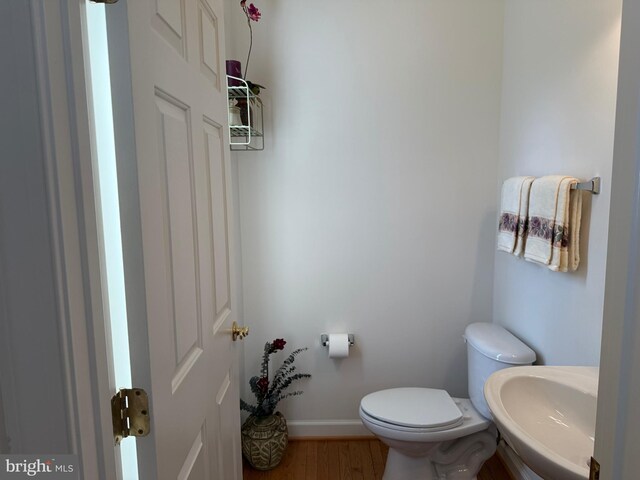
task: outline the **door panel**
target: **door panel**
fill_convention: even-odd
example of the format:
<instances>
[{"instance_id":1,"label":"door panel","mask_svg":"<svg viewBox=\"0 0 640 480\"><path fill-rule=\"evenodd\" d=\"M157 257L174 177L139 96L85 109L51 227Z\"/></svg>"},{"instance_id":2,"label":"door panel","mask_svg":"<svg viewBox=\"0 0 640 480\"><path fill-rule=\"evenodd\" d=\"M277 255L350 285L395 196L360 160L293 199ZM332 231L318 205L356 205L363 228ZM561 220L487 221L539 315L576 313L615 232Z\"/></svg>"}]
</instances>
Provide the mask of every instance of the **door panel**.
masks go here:
<instances>
[{"instance_id":1,"label":"door panel","mask_svg":"<svg viewBox=\"0 0 640 480\"><path fill-rule=\"evenodd\" d=\"M178 480L196 480L210 478L206 461L206 449L203 441L206 437L204 433L206 433L204 426L203 427L197 436L186 457L185 461L177 477Z\"/></svg>"},{"instance_id":2,"label":"door panel","mask_svg":"<svg viewBox=\"0 0 640 480\"><path fill-rule=\"evenodd\" d=\"M196 245L195 190L193 183L192 155L189 147L191 135L188 107L170 101L159 94L156 99L158 110L160 167L164 177L162 189L166 236L164 240L167 257L166 269L170 272L168 279L170 284L165 287L172 294L167 298L171 303L169 309L175 346L175 365L178 369L188 355L193 356L196 350L201 350L202 344L200 320L198 312Z\"/></svg>"},{"instance_id":3,"label":"door panel","mask_svg":"<svg viewBox=\"0 0 640 480\"><path fill-rule=\"evenodd\" d=\"M111 55L112 70L119 68L114 77L114 114L124 124L116 127L121 204L128 211L122 221L126 290L132 348L132 383L148 390L151 398L152 431L149 437L138 440L140 469L143 478L240 480L239 415L236 351L230 332L236 313L234 304L232 250L233 241L229 238L230 202L229 154L227 146L227 102L223 76L223 14L221 1L187 0L134 0L109 6L108 31L120 36ZM123 138L133 130L134 142L118 142L118 131ZM123 83L123 68L128 68L130 83L128 92ZM148 335L148 343L138 350L143 332ZM121 41L126 33L129 43Z\"/></svg>"},{"instance_id":4,"label":"door panel","mask_svg":"<svg viewBox=\"0 0 640 480\"><path fill-rule=\"evenodd\" d=\"M240 431L233 426L235 413L237 411L238 399L231 387L233 378L232 372L228 372L224 379L220 388L216 396L216 405L218 412L218 423L219 427L216 432L217 436L215 440L215 444L218 450L218 478L223 479L230 478L241 478L242 474L238 469L238 462L228 461L241 455L238 447L240 443L239 435ZM230 442L224 438L224 432L234 432Z\"/></svg>"},{"instance_id":5,"label":"door panel","mask_svg":"<svg viewBox=\"0 0 640 480\"><path fill-rule=\"evenodd\" d=\"M220 89L219 73L220 57L218 41L218 20L209 5L200 0L199 7L199 42L201 69L202 73L209 78L215 88Z\"/></svg>"},{"instance_id":6,"label":"door panel","mask_svg":"<svg viewBox=\"0 0 640 480\"><path fill-rule=\"evenodd\" d=\"M212 228L215 277L215 305L216 321L227 315L230 308L229 295L230 286L229 275L229 257L227 219L227 200L225 180L226 174L224 160L224 143L223 130L220 125L216 125L212 120L204 118L204 131L206 146L205 152L208 169L209 190L212 194L210 201L212 208L213 230Z\"/></svg>"},{"instance_id":7,"label":"door panel","mask_svg":"<svg viewBox=\"0 0 640 480\"><path fill-rule=\"evenodd\" d=\"M186 26L185 18L186 4L193 0L155 0L155 14L152 19L153 24L155 29L182 57L186 57L187 48L186 47L186 37L184 33Z\"/></svg>"}]
</instances>

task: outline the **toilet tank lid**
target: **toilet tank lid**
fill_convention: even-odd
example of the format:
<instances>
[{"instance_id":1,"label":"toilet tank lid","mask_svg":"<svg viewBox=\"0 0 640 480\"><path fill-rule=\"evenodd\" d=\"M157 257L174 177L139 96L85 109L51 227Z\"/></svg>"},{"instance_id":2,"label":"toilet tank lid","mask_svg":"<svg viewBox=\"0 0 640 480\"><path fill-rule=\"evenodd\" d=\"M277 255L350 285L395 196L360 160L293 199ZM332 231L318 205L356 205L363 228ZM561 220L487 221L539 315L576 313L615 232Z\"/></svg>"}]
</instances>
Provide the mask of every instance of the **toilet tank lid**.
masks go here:
<instances>
[{"instance_id":1,"label":"toilet tank lid","mask_svg":"<svg viewBox=\"0 0 640 480\"><path fill-rule=\"evenodd\" d=\"M467 342L480 353L494 360L508 364L521 365L532 364L536 359L536 355L534 351L503 327L497 324L491 323L474 323L467 326L464 337Z\"/></svg>"}]
</instances>

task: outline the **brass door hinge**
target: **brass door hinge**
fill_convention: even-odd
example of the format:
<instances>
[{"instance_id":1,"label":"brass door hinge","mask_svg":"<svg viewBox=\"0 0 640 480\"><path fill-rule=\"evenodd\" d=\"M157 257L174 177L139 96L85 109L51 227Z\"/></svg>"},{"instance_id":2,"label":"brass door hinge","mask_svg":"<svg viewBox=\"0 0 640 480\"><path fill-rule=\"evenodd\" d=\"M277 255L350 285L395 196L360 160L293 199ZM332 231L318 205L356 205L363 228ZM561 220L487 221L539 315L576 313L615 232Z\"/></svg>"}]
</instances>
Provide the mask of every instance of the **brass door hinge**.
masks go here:
<instances>
[{"instance_id":1,"label":"brass door hinge","mask_svg":"<svg viewBox=\"0 0 640 480\"><path fill-rule=\"evenodd\" d=\"M600 466L598 462L596 461L594 457L591 457L590 464L590 471L589 480L599 480L600 476Z\"/></svg>"},{"instance_id":2,"label":"brass door hinge","mask_svg":"<svg viewBox=\"0 0 640 480\"><path fill-rule=\"evenodd\" d=\"M143 389L135 388L133 389L122 389L113 396L111 400L113 429L115 445L119 445L123 438L130 436L142 437L148 435L150 428L149 403L147 394Z\"/></svg>"}]
</instances>

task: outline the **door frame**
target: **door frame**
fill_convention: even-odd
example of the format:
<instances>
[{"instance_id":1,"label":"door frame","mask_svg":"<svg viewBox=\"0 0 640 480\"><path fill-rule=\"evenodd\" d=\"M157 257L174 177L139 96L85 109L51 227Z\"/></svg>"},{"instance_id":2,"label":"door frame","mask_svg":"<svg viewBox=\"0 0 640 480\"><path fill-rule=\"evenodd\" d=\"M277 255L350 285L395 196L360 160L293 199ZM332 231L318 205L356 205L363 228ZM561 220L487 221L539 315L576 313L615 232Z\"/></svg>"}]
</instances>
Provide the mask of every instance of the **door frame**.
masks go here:
<instances>
[{"instance_id":1,"label":"door frame","mask_svg":"<svg viewBox=\"0 0 640 480\"><path fill-rule=\"evenodd\" d=\"M114 447L109 399L115 390L109 359L110 339L106 298L106 283L103 277L98 215L95 191L94 145L92 145L86 60L88 54L83 50L86 43L85 0L31 0L30 5L34 36L34 44L47 190L50 212L56 289L63 359L69 429L73 453L79 454L81 477L108 480L119 478L117 452Z\"/></svg>"},{"instance_id":2,"label":"door frame","mask_svg":"<svg viewBox=\"0 0 640 480\"><path fill-rule=\"evenodd\" d=\"M610 215L601 348L600 371L594 456L601 466L601 479L630 478L637 470L637 459L640 455L640 444L636 438L640 423L640 413L637 408L637 400L640 389L640 379L637 374L640 367L640 107L640 60L637 54L637 46L640 42L640 2L625 0L623 4L612 179Z\"/></svg>"},{"instance_id":3,"label":"door frame","mask_svg":"<svg viewBox=\"0 0 640 480\"><path fill-rule=\"evenodd\" d=\"M46 161L46 172L55 256L56 283L64 358L71 440L74 450L80 456L84 478L107 479L117 478L117 453L112 444L111 422L107 399L114 390L107 354L110 339L106 317L95 196L89 109L83 41L86 27L83 12L86 0L31 0L39 94ZM640 285L640 251L637 241L640 235L640 218L638 202L638 170L640 163L640 105L640 68L633 56L633 48L640 39L640 5L636 2L624 1L622 35L612 195L612 205L603 331L596 443L596 456L602 465L604 478L612 478L613 465L631 466L638 454L624 448L627 433L640 427L640 419L631 411L634 389L639 387L628 374L640 367L640 356L633 346L640 344L640 330L634 326L640 316L640 305L633 301L633 294ZM626 103L630 111L621 114L621 107Z\"/></svg>"}]
</instances>

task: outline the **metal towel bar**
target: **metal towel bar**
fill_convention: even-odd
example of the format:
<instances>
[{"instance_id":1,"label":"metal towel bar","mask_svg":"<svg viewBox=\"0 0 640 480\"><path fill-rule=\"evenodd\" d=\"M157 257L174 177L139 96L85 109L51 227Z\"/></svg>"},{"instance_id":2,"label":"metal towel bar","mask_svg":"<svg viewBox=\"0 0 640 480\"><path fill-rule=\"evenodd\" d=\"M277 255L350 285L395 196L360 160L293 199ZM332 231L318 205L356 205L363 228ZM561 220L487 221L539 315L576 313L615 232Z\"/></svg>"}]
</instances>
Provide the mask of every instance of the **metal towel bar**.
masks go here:
<instances>
[{"instance_id":1,"label":"metal towel bar","mask_svg":"<svg viewBox=\"0 0 640 480\"><path fill-rule=\"evenodd\" d=\"M590 192L594 194L599 194L601 185L601 177L594 177L588 181L575 184L570 187L574 190L582 190Z\"/></svg>"}]
</instances>

